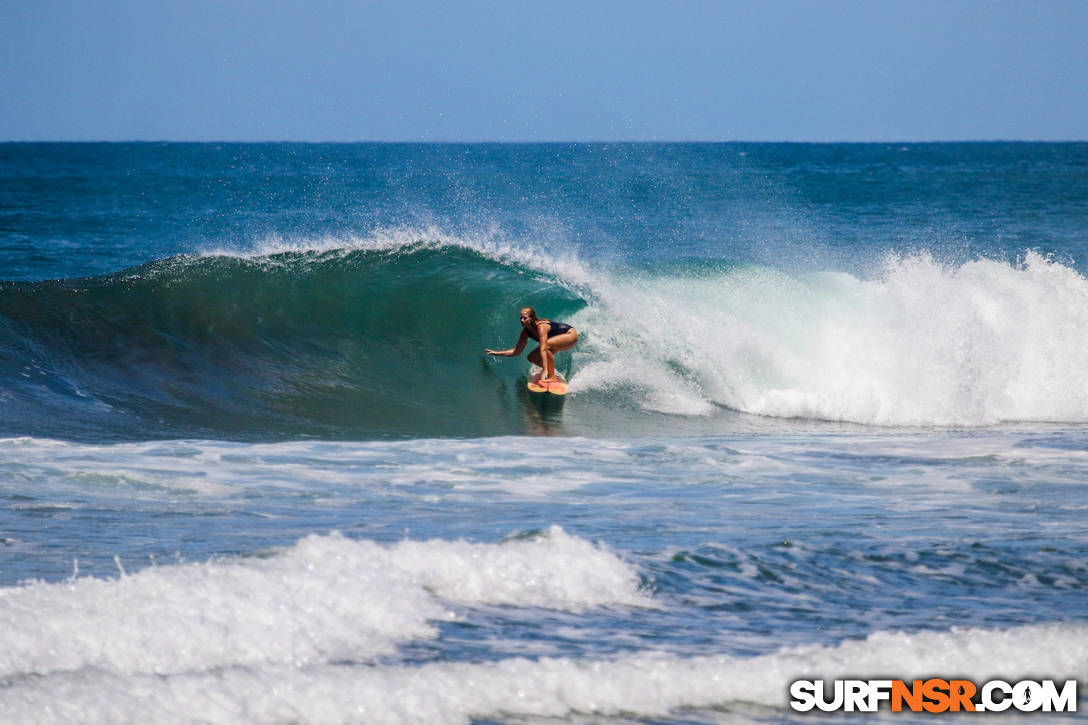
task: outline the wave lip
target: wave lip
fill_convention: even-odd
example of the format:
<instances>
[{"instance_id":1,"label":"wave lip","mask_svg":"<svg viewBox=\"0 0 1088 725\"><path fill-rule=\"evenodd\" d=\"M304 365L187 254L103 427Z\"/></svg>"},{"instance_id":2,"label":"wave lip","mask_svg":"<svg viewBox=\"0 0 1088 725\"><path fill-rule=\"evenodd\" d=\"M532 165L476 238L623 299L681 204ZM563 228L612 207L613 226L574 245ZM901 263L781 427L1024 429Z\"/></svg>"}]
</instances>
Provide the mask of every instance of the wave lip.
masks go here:
<instances>
[{"instance_id":1,"label":"wave lip","mask_svg":"<svg viewBox=\"0 0 1088 725\"><path fill-rule=\"evenodd\" d=\"M472 234L452 234L432 225L423 227L403 226L378 228L365 236L351 235L331 235L312 237L285 237L278 235L267 235L245 248L217 246L210 246L202 250L198 256L208 258L222 257L249 260L274 265L281 260L297 257L342 257L362 253L379 253L399 256L428 251L453 254L470 252L504 266L511 265L545 275L572 287L591 285L595 277L589 267L574 254L539 243L530 246L510 240L496 227L489 227Z\"/></svg>"}]
</instances>

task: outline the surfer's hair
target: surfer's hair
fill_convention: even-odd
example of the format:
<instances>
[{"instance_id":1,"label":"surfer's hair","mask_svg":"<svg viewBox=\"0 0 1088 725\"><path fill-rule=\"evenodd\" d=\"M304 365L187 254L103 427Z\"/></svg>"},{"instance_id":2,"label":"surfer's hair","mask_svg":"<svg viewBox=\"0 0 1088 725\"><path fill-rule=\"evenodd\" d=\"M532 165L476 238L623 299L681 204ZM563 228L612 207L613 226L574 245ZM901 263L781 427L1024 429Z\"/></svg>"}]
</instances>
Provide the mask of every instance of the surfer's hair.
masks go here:
<instances>
[{"instance_id":1,"label":"surfer's hair","mask_svg":"<svg viewBox=\"0 0 1088 725\"><path fill-rule=\"evenodd\" d=\"M522 310L527 312L531 319L535 320L538 319L536 311L533 307L526 307Z\"/></svg>"}]
</instances>

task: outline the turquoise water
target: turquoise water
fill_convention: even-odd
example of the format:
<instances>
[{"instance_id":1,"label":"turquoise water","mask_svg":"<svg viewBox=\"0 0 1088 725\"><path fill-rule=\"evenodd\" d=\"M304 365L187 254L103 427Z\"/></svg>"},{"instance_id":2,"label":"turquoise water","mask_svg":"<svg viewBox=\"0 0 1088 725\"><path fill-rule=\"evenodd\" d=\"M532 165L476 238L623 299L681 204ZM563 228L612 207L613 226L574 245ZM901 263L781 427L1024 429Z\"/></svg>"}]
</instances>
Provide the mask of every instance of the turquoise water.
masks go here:
<instances>
[{"instance_id":1,"label":"turquoise water","mask_svg":"<svg viewBox=\"0 0 1088 725\"><path fill-rule=\"evenodd\" d=\"M1088 144L418 145L0 144L0 710L17 722L802 722L787 704L788 682L798 678L939 676L1088 679L1088 377ZM527 361L487 358L482 348L513 346L520 306L578 326L580 345L559 359L572 391L562 405L542 406L524 392Z\"/></svg>"}]
</instances>

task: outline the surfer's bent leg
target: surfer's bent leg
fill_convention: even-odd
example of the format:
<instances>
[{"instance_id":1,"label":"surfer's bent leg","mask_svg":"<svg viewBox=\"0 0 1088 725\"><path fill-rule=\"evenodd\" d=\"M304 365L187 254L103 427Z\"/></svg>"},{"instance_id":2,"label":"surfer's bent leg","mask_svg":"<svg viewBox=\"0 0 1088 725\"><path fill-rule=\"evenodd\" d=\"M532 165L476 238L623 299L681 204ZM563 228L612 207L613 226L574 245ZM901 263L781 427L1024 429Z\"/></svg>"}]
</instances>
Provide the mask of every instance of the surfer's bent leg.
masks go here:
<instances>
[{"instance_id":1,"label":"surfer's bent leg","mask_svg":"<svg viewBox=\"0 0 1088 725\"><path fill-rule=\"evenodd\" d=\"M541 356L540 349L539 347L534 350L527 356L529 361L533 364L543 368L544 364Z\"/></svg>"},{"instance_id":2,"label":"surfer's bent leg","mask_svg":"<svg viewBox=\"0 0 1088 725\"><path fill-rule=\"evenodd\" d=\"M542 379L551 380L555 378L554 363L554 353L561 351L568 350L574 347L578 339L578 335L576 330L572 329L567 332L548 339L548 352L546 364L534 363L540 365L544 370ZM540 357L539 347L534 353L529 356L530 360L533 360L533 355Z\"/></svg>"}]
</instances>

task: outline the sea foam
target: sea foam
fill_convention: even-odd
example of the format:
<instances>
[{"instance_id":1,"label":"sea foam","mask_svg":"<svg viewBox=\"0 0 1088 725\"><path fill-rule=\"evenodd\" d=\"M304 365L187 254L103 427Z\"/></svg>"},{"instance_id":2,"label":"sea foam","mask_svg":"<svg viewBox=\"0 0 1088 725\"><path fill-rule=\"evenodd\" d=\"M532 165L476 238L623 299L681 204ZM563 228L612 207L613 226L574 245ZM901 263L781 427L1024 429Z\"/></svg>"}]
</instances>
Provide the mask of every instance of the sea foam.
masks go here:
<instances>
[{"instance_id":1,"label":"sea foam","mask_svg":"<svg viewBox=\"0 0 1088 725\"><path fill-rule=\"evenodd\" d=\"M753 708L786 708L789 683L794 680L865 677L916 678L953 675L979 682L997 678L1013 681L1047 674L1059 679L1088 676L1088 626L1064 624L993 630L970 629L913 633L877 632L864 640L844 642L836 646L804 646L755 657L706 656L685 658L661 653L644 653L608 660L512 658L490 663L435 663L423 665L289 667L281 664L258 668L236 667L214 672L159 677L87 670L20 682L0 691L0 706L16 717L43 723L78 721L87 723L154 722L348 723L353 722L467 724L475 717L561 717L574 715L662 717L680 708L712 709L704 714L729 723Z\"/></svg>"},{"instance_id":2,"label":"sea foam","mask_svg":"<svg viewBox=\"0 0 1088 725\"><path fill-rule=\"evenodd\" d=\"M1088 412L1088 280L1072 268L1030 252L1018 265L986 259L946 266L928 255L888 256L879 275L867 280L840 271L791 275L765 267L693 272L682 276L643 274L607 280L600 288L600 300L575 321L592 330L586 362L571 382L572 394L621 385L640 389L639 405L665 413L708 414L716 405L761 415L897 426L987 425L1005 421L1085 422Z\"/></svg>"},{"instance_id":3,"label":"sea foam","mask_svg":"<svg viewBox=\"0 0 1088 725\"><path fill-rule=\"evenodd\" d=\"M0 677L94 669L122 673L170 674L233 666L300 665L344 660L366 662L391 653L403 642L437 636L433 621L457 618L457 607L488 604L578 611L596 606L653 606L640 590L638 576L630 566L611 553L553 527L544 534L495 544L439 541L403 542L390 546L333 535L308 537L275 555L148 568L116 579L80 578L54 584L36 582L0 590Z\"/></svg>"}]
</instances>

